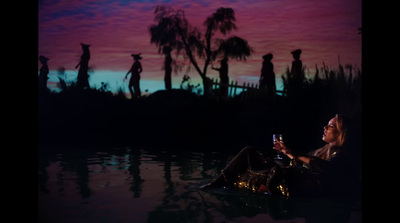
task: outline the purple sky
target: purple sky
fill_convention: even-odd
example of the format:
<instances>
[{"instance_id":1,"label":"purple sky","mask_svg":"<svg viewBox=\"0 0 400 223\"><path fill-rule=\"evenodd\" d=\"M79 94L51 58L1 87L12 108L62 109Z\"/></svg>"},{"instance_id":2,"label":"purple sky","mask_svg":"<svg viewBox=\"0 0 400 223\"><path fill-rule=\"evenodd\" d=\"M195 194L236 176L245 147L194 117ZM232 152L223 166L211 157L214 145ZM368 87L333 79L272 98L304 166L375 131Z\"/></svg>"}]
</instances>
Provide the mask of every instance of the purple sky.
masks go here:
<instances>
[{"instance_id":1,"label":"purple sky","mask_svg":"<svg viewBox=\"0 0 400 223\"><path fill-rule=\"evenodd\" d=\"M163 4L171 6L176 9L184 9L187 20L193 25L204 31L203 21L219 7L229 7L234 8L238 29L230 34L245 38L254 50L254 54L246 61L229 60L229 77L240 82L247 81L257 83L260 73L263 54L272 53L277 79L284 73L287 66L291 65L292 60L291 51L299 48L303 51L301 58L303 62L310 70L312 75L316 64L321 67L323 63L334 68L338 66L338 55L342 64L352 64L361 67L361 36L357 33L361 25L361 0L270 0L220 1L211 0L199 1L177 0L162 1L152 0L145 1L111 0L39 0L39 54L50 58L48 64L54 75L58 67L62 66L76 74L75 66L78 62L82 53L80 43L91 44L91 59L89 65L94 68L93 78L109 81L115 78L121 81L121 76L128 71L133 61L130 54L141 52L143 58L142 63L143 69L142 80L157 80L162 81L164 71L161 70L164 58L159 54L156 46L150 44L150 37L147 30L149 25L154 24L154 8L158 5ZM180 82L186 69L174 76L174 82ZM209 77L217 77L218 73L209 67L208 73ZM193 78L197 78L198 74L193 71L188 74ZM184 62L183 57L177 57L177 61ZM219 66L218 62L214 62L214 66Z\"/></svg>"}]
</instances>

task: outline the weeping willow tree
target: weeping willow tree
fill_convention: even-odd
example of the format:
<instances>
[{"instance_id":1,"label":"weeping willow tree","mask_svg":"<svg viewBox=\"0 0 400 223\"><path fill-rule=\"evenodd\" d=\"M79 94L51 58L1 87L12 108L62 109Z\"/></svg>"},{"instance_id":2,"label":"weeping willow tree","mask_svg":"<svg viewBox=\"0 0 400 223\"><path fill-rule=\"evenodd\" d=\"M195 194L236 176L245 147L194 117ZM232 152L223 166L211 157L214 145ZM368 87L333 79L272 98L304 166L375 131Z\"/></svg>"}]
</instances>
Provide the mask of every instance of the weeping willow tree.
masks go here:
<instances>
[{"instance_id":1,"label":"weeping willow tree","mask_svg":"<svg viewBox=\"0 0 400 223\"><path fill-rule=\"evenodd\" d=\"M227 58L234 58L240 60L244 60L251 55L252 50L245 39L235 36L224 39L219 39L214 36L219 33L225 37L232 31L237 29L235 22L236 22L235 14L233 8L219 8L213 13L207 17L203 24L205 30L204 34L196 27L191 26L186 19L185 14L183 10L174 10L173 8L165 6L157 6L154 12L156 24L149 27L149 32L151 36L151 42L155 44L159 47L159 52L163 51L165 48L170 49L169 54L164 52L166 58L165 67L168 67L170 53L173 49L179 51L184 50L186 56L203 81L203 89L204 95L208 95L211 91L211 81L207 76L207 70L210 64L220 56ZM200 67L200 61L204 62L203 67Z\"/></svg>"},{"instance_id":2,"label":"weeping willow tree","mask_svg":"<svg viewBox=\"0 0 400 223\"><path fill-rule=\"evenodd\" d=\"M179 25L181 30L188 25L179 23L187 23L183 11L176 11L169 7L159 6L155 8L155 16L154 20L156 24L151 25L147 28L151 37L150 42L158 47L158 52L164 54L165 58L164 66L165 74L164 80L166 90L171 90L171 78L172 68L174 61L172 58L171 53L173 50L177 50L177 54L184 48L179 36L178 27Z\"/></svg>"}]
</instances>

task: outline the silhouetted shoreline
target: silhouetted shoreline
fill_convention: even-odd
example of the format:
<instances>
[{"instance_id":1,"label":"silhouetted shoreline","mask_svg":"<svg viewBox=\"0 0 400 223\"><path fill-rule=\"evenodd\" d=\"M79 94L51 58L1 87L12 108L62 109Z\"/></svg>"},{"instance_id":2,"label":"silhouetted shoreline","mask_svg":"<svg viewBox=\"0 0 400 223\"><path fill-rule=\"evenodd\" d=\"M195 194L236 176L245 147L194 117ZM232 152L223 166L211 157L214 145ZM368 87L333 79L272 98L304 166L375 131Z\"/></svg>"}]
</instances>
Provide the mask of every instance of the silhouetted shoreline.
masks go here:
<instances>
[{"instance_id":1,"label":"silhouetted shoreline","mask_svg":"<svg viewBox=\"0 0 400 223\"><path fill-rule=\"evenodd\" d=\"M357 118L361 117L361 99L357 89L348 98L339 97L340 87L335 91L326 86L319 84L306 86L298 92L290 92L290 87L287 96L275 95L275 99L265 98L242 100L240 96L223 100L216 98L200 96L187 90L173 89L169 91L161 90L142 98L130 100L121 94L114 94L103 89L86 89L70 88L57 93L39 93L39 145L53 144L66 145L83 144L98 145L141 145L168 148L192 149L196 148L226 150L233 148L239 149L248 145L270 148L270 136L274 133L279 132L285 134L288 145L295 144L298 149L307 150L318 147L321 142L321 126L324 126L326 119L337 113L346 113Z\"/></svg>"}]
</instances>

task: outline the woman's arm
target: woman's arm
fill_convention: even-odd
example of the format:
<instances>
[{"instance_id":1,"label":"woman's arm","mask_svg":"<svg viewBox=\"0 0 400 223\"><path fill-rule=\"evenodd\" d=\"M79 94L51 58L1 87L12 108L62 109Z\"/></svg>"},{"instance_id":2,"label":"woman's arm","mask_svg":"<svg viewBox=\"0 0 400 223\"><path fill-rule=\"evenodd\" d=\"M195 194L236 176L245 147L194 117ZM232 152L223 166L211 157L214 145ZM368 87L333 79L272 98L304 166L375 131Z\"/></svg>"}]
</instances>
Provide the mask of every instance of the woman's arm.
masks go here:
<instances>
[{"instance_id":1,"label":"woman's arm","mask_svg":"<svg viewBox=\"0 0 400 223\"><path fill-rule=\"evenodd\" d=\"M311 157L300 155L302 156L297 156L293 155L293 154L284 144L284 143L279 141L278 143L279 143L275 149L280 150L282 152L291 159L295 159L299 160L304 163L309 164L311 159Z\"/></svg>"},{"instance_id":2,"label":"woman's arm","mask_svg":"<svg viewBox=\"0 0 400 223\"><path fill-rule=\"evenodd\" d=\"M295 157L295 158L303 162L304 163L309 164L311 159L310 157L304 156L299 156Z\"/></svg>"},{"instance_id":3,"label":"woman's arm","mask_svg":"<svg viewBox=\"0 0 400 223\"><path fill-rule=\"evenodd\" d=\"M275 145L275 149L279 150L280 151L286 155L291 159L295 159L299 160L304 163L308 164L310 169L311 170L316 173L323 173L330 169L331 165L331 161L326 160L313 156L298 155L298 156L293 154L291 150L286 147L283 143L284 142L279 142L279 144Z\"/></svg>"},{"instance_id":4,"label":"woman's arm","mask_svg":"<svg viewBox=\"0 0 400 223\"><path fill-rule=\"evenodd\" d=\"M299 160L304 163L309 164L311 159L311 157L305 156L296 156L292 154L290 150L284 150L284 149L281 151L291 159L295 159Z\"/></svg>"}]
</instances>

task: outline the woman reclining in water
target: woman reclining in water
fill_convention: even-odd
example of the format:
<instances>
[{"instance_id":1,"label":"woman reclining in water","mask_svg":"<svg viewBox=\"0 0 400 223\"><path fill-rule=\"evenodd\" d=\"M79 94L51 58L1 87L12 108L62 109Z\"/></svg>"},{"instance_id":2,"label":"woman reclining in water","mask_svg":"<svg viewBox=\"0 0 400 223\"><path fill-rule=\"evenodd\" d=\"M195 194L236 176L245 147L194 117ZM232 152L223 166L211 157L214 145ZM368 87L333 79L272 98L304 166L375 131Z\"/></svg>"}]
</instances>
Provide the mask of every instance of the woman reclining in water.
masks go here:
<instances>
[{"instance_id":1,"label":"woman reclining in water","mask_svg":"<svg viewBox=\"0 0 400 223\"><path fill-rule=\"evenodd\" d=\"M269 158L264 156L261 152L251 147L246 147L239 152L221 172L221 174L212 182L201 187L203 188L216 187L227 187L246 188L256 192L266 192L274 194L280 194L293 196L321 195L321 193L333 195L339 193L346 194L344 190L348 192L353 193L355 189L354 184L354 175L359 176L359 172L360 168L355 160L349 156L348 149L349 123L346 117L342 115L335 115L324 128L322 139L326 145L306 155L298 155L293 151L287 148L283 142L279 142L275 143L274 149L282 152L297 164L304 164L298 168L282 168Z\"/></svg>"}]
</instances>

